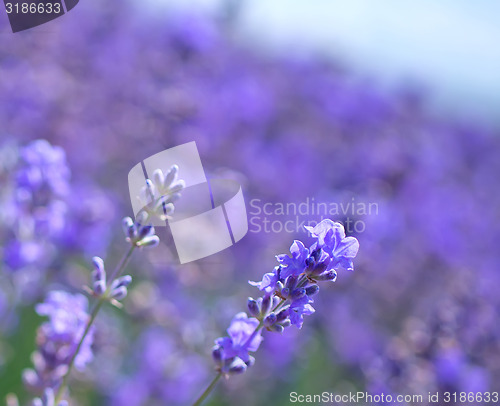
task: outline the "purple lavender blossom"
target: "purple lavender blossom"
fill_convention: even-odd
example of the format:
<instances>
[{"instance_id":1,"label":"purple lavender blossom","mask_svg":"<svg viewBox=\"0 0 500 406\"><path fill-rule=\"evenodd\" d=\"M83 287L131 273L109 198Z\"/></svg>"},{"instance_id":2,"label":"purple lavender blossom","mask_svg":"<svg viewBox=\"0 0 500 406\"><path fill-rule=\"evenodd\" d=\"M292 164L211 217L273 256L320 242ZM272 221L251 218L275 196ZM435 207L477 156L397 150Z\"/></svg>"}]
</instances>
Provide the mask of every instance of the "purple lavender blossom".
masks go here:
<instances>
[{"instance_id":1,"label":"purple lavender blossom","mask_svg":"<svg viewBox=\"0 0 500 406\"><path fill-rule=\"evenodd\" d=\"M313 314L316 310L310 305L314 301L306 295L301 298L297 300L291 302L289 310L289 316L291 325L295 325L297 328L301 329L304 321L303 316Z\"/></svg>"},{"instance_id":2,"label":"purple lavender blossom","mask_svg":"<svg viewBox=\"0 0 500 406\"><path fill-rule=\"evenodd\" d=\"M311 234L312 236L317 238L317 244L313 247L323 249L327 254L328 252L331 262L330 268L338 269L353 270L353 258L357 255L359 248L359 243L355 237L346 237L344 227L341 223L336 223L328 219L320 222L314 227L305 227Z\"/></svg>"},{"instance_id":3,"label":"purple lavender blossom","mask_svg":"<svg viewBox=\"0 0 500 406\"><path fill-rule=\"evenodd\" d=\"M32 234L47 236L56 235L62 231L65 223L64 219L67 209L67 205L64 200L68 194L70 171L67 165L64 149L51 145L47 140L36 140L29 144L20 151L20 166L16 174L16 190L15 197L18 209L17 216L23 227L32 227ZM32 220L32 224L26 223Z\"/></svg>"},{"instance_id":4,"label":"purple lavender blossom","mask_svg":"<svg viewBox=\"0 0 500 406\"><path fill-rule=\"evenodd\" d=\"M73 295L63 291L51 291L44 302L36 306L37 313L42 316L46 316L50 319L41 325L37 332L37 348L32 357L35 369L24 370L23 377L25 384L32 390L40 390L48 388L56 389L60 384L85 330L89 319L88 310L88 300L80 294ZM81 371L93 358L92 346L93 336L92 327L85 339L75 359L75 367Z\"/></svg>"},{"instance_id":5,"label":"purple lavender blossom","mask_svg":"<svg viewBox=\"0 0 500 406\"><path fill-rule=\"evenodd\" d=\"M37 196L37 200L48 194L59 196L65 196L68 192L68 182L70 173L66 163L66 156L64 150L56 146L52 146L47 140L35 140L21 150L21 158L23 162L23 167L17 172L17 183L19 187L27 191L34 197L36 192L44 192L43 196Z\"/></svg>"},{"instance_id":6,"label":"purple lavender blossom","mask_svg":"<svg viewBox=\"0 0 500 406\"><path fill-rule=\"evenodd\" d=\"M4 247L4 263L12 270L18 270L30 266L37 265L37 267L43 267L47 265L48 259L47 250L47 245L42 242L34 240L23 241L13 240Z\"/></svg>"},{"instance_id":7,"label":"purple lavender blossom","mask_svg":"<svg viewBox=\"0 0 500 406\"><path fill-rule=\"evenodd\" d=\"M318 281L334 281L336 277L334 266L348 264L347 270L352 270L352 260L358 252L359 242L353 237L346 237L343 225L329 220L324 220L314 227L306 228L316 240L310 248L306 248L302 242L295 240L290 249L291 257L285 254L276 257L280 264L273 272L265 274L261 282L248 282L264 292L264 296L258 299L248 298L248 309L252 317L243 312L236 315L227 331L230 336L217 339L212 354L218 370L221 374L227 375L245 372L254 362L254 358L248 354L257 350L262 340L261 333L262 326L269 331L280 332L292 324L301 329L305 316L313 314L315 310L311 304L315 301L311 298L319 292Z\"/></svg>"},{"instance_id":8,"label":"purple lavender blossom","mask_svg":"<svg viewBox=\"0 0 500 406\"><path fill-rule=\"evenodd\" d=\"M216 340L216 346L214 349L214 359L221 361L221 371L225 373L244 372L253 362L253 358L248 353L257 351L263 339L260 332L255 333L260 322L255 318L248 318L247 313L241 312L234 317L228 330L229 337L220 338Z\"/></svg>"},{"instance_id":9,"label":"purple lavender blossom","mask_svg":"<svg viewBox=\"0 0 500 406\"><path fill-rule=\"evenodd\" d=\"M292 257L286 254L281 254L276 257L278 261L282 266L280 277L284 279L291 275L296 276L300 275L303 271L306 266L306 260L309 256L309 249L305 247L301 241L295 240L290 248L290 252L292 255Z\"/></svg>"},{"instance_id":10,"label":"purple lavender blossom","mask_svg":"<svg viewBox=\"0 0 500 406\"><path fill-rule=\"evenodd\" d=\"M4 261L6 268L13 273L12 277L20 294L24 301L29 301L34 299L40 294L41 282L48 267L56 257L57 253L55 246L65 227L68 208L66 200L69 190L69 180L70 172L66 160L65 152L60 147L52 146L47 140L35 140L19 150L19 159L7 177L7 188L11 188L7 203L8 208L6 218L9 231L7 239L3 242L4 248Z\"/></svg>"},{"instance_id":11,"label":"purple lavender blossom","mask_svg":"<svg viewBox=\"0 0 500 406\"><path fill-rule=\"evenodd\" d=\"M113 225L116 220L118 210L116 199L113 193L108 190L103 190L96 185L92 185L87 181L74 183L71 188L71 192L67 198L68 206L68 210L62 235L57 240L57 244L63 247L66 254L73 253L79 255L104 255L109 244L112 238Z\"/></svg>"}]
</instances>

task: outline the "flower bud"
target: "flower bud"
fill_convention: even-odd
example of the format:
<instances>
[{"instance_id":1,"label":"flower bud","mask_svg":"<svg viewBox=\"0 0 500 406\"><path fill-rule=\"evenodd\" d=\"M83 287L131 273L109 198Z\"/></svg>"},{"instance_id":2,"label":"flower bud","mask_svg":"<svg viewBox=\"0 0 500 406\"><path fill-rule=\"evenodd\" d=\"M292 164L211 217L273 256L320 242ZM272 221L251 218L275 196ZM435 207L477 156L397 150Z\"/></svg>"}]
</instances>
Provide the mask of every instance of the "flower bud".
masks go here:
<instances>
[{"instance_id":1,"label":"flower bud","mask_svg":"<svg viewBox=\"0 0 500 406\"><path fill-rule=\"evenodd\" d=\"M130 275L126 275L119 278L114 281L113 282L111 286L111 290L114 290L122 286L127 287L131 284L132 280L132 278Z\"/></svg>"},{"instance_id":2,"label":"flower bud","mask_svg":"<svg viewBox=\"0 0 500 406\"><path fill-rule=\"evenodd\" d=\"M248 367L250 367L254 365L255 363L255 358L253 356L249 356L249 360L245 363L247 366Z\"/></svg>"},{"instance_id":3,"label":"flower bud","mask_svg":"<svg viewBox=\"0 0 500 406\"><path fill-rule=\"evenodd\" d=\"M158 245L160 241L158 236L157 235L154 235L146 237L139 242L138 241L137 246L142 247L154 247Z\"/></svg>"},{"instance_id":4,"label":"flower bud","mask_svg":"<svg viewBox=\"0 0 500 406\"><path fill-rule=\"evenodd\" d=\"M285 284L285 288L292 290L294 289L297 283L297 277L292 275L286 278Z\"/></svg>"},{"instance_id":5,"label":"flower bud","mask_svg":"<svg viewBox=\"0 0 500 406\"><path fill-rule=\"evenodd\" d=\"M337 274L335 270L331 270L320 274L322 275L315 276L315 279L319 281L335 281L337 276Z\"/></svg>"},{"instance_id":6,"label":"flower bud","mask_svg":"<svg viewBox=\"0 0 500 406\"><path fill-rule=\"evenodd\" d=\"M103 295L106 290L106 283L104 280L100 280L93 283L93 290L96 295L99 296Z\"/></svg>"},{"instance_id":7,"label":"flower bud","mask_svg":"<svg viewBox=\"0 0 500 406\"><path fill-rule=\"evenodd\" d=\"M304 288L297 288L292 292L290 296L292 300L296 300L301 298L305 296L306 294L306 289Z\"/></svg>"},{"instance_id":8,"label":"flower bud","mask_svg":"<svg viewBox=\"0 0 500 406\"><path fill-rule=\"evenodd\" d=\"M255 317L259 317L260 315L260 310L257 301L252 298L249 298L247 304L248 309L250 314Z\"/></svg>"},{"instance_id":9,"label":"flower bud","mask_svg":"<svg viewBox=\"0 0 500 406\"><path fill-rule=\"evenodd\" d=\"M212 357L214 361L218 364L220 364L222 361L222 350L220 346L215 346L212 351Z\"/></svg>"},{"instance_id":10,"label":"flower bud","mask_svg":"<svg viewBox=\"0 0 500 406\"><path fill-rule=\"evenodd\" d=\"M277 317L275 313L270 313L264 320L264 326L266 327L270 327L276 323L277 321Z\"/></svg>"},{"instance_id":11,"label":"flower bud","mask_svg":"<svg viewBox=\"0 0 500 406\"><path fill-rule=\"evenodd\" d=\"M130 217L125 217L122 222L122 225L124 233L126 237L132 240L136 238L137 234L137 230L133 221Z\"/></svg>"},{"instance_id":12,"label":"flower bud","mask_svg":"<svg viewBox=\"0 0 500 406\"><path fill-rule=\"evenodd\" d=\"M289 315L289 308L287 305L287 307L281 310L277 315L277 321L280 322L281 322L286 319Z\"/></svg>"},{"instance_id":13,"label":"flower bud","mask_svg":"<svg viewBox=\"0 0 500 406\"><path fill-rule=\"evenodd\" d=\"M284 331L284 327L283 326L279 324L275 324L268 329L273 332L282 333Z\"/></svg>"},{"instance_id":14,"label":"flower bud","mask_svg":"<svg viewBox=\"0 0 500 406\"><path fill-rule=\"evenodd\" d=\"M162 170L160 169L156 169L153 173L152 178L153 182L157 185L163 185L165 180L165 177Z\"/></svg>"},{"instance_id":15,"label":"flower bud","mask_svg":"<svg viewBox=\"0 0 500 406\"><path fill-rule=\"evenodd\" d=\"M101 275L105 274L105 270L104 263L101 257L96 256L92 258L92 263L93 261L94 268L98 277L97 279L102 279L102 277Z\"/></svg>"},{"instance_id":16,"label":"flower bud","mask_svg":"<svg viewBox=\"0 0 500 406\"><path fill-rule=\"evenodd\" d=\"M267 295L264 297L263 298L261 306L261 315L264 316L269 312L271 305L271 300L272 300L270 295Z\"/></svg>"},{"instance_id":17,"label":"flower bud","mask_svg":"<svg viewBox=\"0 0 500 406\"><path fill-rule=\"evenodd\" d=\"M289 288L284 288L283 290L282 288L281 294L284 298L288 298L290 296L291 292Z\"/></svg>"},{"instance_id":18,"label":"flower bud","mask_svg":"<svg viewBox=\"0 0 500 406\"><path fill-rule=\"evenodd\" d=\"M312 296L318 293L319 291L319 286L315 284L313 285L311 285L306 288L306 292L305 292L307 296Z\"/></svg>"},{"instance_id":19,"label":"flower bud","mask_svg":"<svg viewBox=\"0 0 500 406\"><path fill-rule=\"evenodd\" d=\"M154 234L154 227L151 225L145 225L139 228L138 239L141 240L150 235Z\"/></svg>"},{"instance_id":20,"label":"flower bud","mask_svg":"<svg viewBox=\"0 0 500 406\"><path fill-rule=\"evenodd\" d=\"M229 373L234 374L240 374L245 372L247 368L247 366L240 357L235 357L234 359L229 366Z\"/></svg>"},{"instance_id":21,"label":"flower bud","mask_svg":"<svg viewBox=\"0 0 500 406\"><path fill-rule=\"evenodd\" d=\"M179 180L175 185L170 188L170 193L174 194L179 192L183 190L185 187L185 183L183 180Z\"/></svg>"},{"instance_id":22,"label":"flower bud","mask_svg":"<svg viewBox=\"0 0 500 406\"><path fill-rule=\"evenodd\" d=\"M287 319L280 323L281 326L285 328L290 326L291 324L291 320L289 319Z\"/></svg>"},{"instance_id":23,"label":"flower bud","mask_svg":"<svg viewBox=\"0 0 500 406\"><path fill-rule=\"evenodd\" d=\"M178 173L179 168L178 167L177 165L173 165L170 169L165 178L163 182L163 187L168 188L172 183L175 179Z\"/></svg>"},{"instance_id":24,"label":"flower bud","mask_svg":"<svg viewBox=\"0 0 500 406\"><path fill-rule=\"evenodd\" d=\"M128 293L128 289L124 286L121 286L111 292L111 297L117 300L121 300L125 298L126 297Z\"/></svg>"}]
</instances>

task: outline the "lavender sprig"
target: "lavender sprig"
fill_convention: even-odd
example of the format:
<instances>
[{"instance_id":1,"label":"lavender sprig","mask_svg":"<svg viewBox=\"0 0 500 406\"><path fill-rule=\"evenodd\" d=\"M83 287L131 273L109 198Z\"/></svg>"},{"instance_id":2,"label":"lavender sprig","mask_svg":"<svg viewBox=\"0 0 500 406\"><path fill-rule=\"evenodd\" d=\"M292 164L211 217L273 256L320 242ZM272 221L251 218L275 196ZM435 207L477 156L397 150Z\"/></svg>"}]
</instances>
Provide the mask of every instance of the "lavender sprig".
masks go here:
<instances>
[{"instance_id":1,"label":"lavender sprig","mask_svg":"<svg viewBox=\"0 0 500 406\"><path fill-rule=\"evenodd\" d=\"M328 219L322 221L314 227L305 227L316 241L310 247L306 247L301 241L295 240L290 248L291 256L284 254L276 256L279 263L272 272L265 274L260 282L248 282L264 293L259 299L248 298L247 309L250 317L244 312L238 313L233 319L227 331L229 336L218 338L212 351L212 355L218 373L207 389L192 406L199 406L208 396L222 375L228 379L231 375L243 373L255 363L255 358L249 354L257 351L263 339L262 330L281 333L289 326L294 325L298 328L302 328L304 317L312 314L316 311L312 306L313 298L319 291L318 283L326 281L336 282L337 270L353 270L353 261L359 249L359 243L355 237L346 237L343 225Z\"/></svg>"},{"instance_id":2,"label":"lavender sprig","mask_svg":"<svg viewBox=\"0 0 500 406\"><path fill-rule=\"evenodd\" d=\"M50 292L47 301L37 307L38 314L49 316L49 321L40 327L38 340L39 350L35 352L33 358L35 369L24 371L25 382L31 387L44 390L44 396L34 400L34 406L64 406L68 404L62 400L73 365L82 368L92 357L91 348L94 322L103 304L109 302L120 308L120 301L126 297L133 278L129 275L122 276L124 270L136 248L153 247L158 246L159 238L149 220L155 213L147 210L138 214L135 221L128 217L124 218L123 225L126 240L131 246L108 278L104 262L100 257L93 257L92 287L84 287L87 292L98 299L90 315L86 311L87 299L79 294L74 296L62 291ZM177 179L178 169L175 165L165 177L160 169L154 172L154 182L146 180L146 189L152 184L158 185L155 193L170 193L176 196L160 196L163 214L158 214L162 218L166 213L170 214L174 211L173 201L180 196L180 192L184 187L184 182ZM61 339L61 325L66 328ZM70 304L71 300L81 305ZM56 346L61 340L61 346ZM74 313L75 309L81 310Z\"/></svg>"}]
</instances>

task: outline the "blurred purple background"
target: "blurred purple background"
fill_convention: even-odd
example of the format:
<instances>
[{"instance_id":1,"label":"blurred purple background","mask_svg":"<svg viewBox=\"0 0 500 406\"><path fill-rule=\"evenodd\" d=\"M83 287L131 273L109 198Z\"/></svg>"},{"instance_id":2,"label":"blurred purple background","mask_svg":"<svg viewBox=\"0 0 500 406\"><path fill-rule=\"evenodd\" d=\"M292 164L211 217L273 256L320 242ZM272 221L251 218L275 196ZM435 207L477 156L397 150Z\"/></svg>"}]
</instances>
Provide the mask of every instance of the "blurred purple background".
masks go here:
<instances>
[{"instance_id":1,"label":"blurred purple background","mask_svg":"<svg viewBox=\"0 0 500 406\"><path fill-rule=\"evenodd\" d=\"M338 282L322 294L315 312L301 330L266 336L255 365L246 375L225 382L207 405L286 405L289 392L312 393L366 390L372 393L425 394L429 392L498 391L500 372L498 275L500 139L494 114L498 101L488 84L495 72L470 65L466 74L448 75L461 57L439 59L432 53L405 58L409 52L390 29L377 46L351 35L355 10L346 6L344 27L333 24L342 18L331 8L322 10L332 17L332 31L327 17L317 20L318 29L289 46L317 17L317 10L303 15L304 28L291 23L305 6L281 8L289 23L271 18L280 14L270 6L268 20L255 20L266 6L232 2L209 6L164 7L150 1L143 4L112 1L104 3L85 1L67 15L41 27L13 35L0 26L0 153L2 266L0 276L0 396L14 391L24 399L20 370L29 367L39 319L32 307L54 286L77 292L88 278L91 257L98 254L115 263L124 248L120 233L120 218L131 214L126 174L135 164L156 152L195 140L208 176L233 178L242 184L251 223L249 234L232 248L208 258L180 266L165 259L165 251L138 254L130 266L135 281L123 312L108 309L100 318L95 331L95 359L87 371L76 375L72 395L77 405L187 405L211 379L210 347L255 290L245 282L258 279L275 265L274 255L286 252L293 239L307 239L302 230L285 231L282 224L320 219L311 210L313 200L336 208L351 203L357 210L330 214L334 220L359 224L351 232L361 244L354 274L339 274ZM37 138L61 147L66 153L54 158L56 186L33 208L25 209L18 191L26 159L18 151ZM453 44L491 39L477 62L499 66L493 36L476 37L462 25L454 8L456 36L446 40ZM280 213L279 204L296 206L307 201L307 214ZM408 17L409 26L426 33L426 20ZM257 228L266 219L272 227L269 233ZM20 228L12 219L22 217ZM474 15L469 24L483 17Z\"/></svg>"}]
</instances>

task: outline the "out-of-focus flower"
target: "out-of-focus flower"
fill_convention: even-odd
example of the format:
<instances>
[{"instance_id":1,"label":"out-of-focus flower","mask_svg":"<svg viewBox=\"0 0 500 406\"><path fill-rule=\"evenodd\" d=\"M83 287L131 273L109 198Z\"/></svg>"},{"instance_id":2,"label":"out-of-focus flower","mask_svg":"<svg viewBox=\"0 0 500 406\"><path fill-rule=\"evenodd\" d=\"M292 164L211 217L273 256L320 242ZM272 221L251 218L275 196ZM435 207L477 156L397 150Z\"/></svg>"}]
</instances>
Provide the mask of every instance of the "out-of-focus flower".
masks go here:
<instances>
[{"instance_id":1,"label":"out-of-focus flower","mask_svg":"<svg viewBox=\"0 0 500 406\"><path fill-rule=\"evenodd\" d=\"M52 236L61 232L64 226L64 219L67 209L67 205L64 199L68 195L70 171L66 161L66 156L63 148L51 145L47 140L36 140L21 149L19 167L16 173L16 180L15 199L17 206L17 219L22 232L25 233L29 232L34 236Z\"/></svg>"},{"instance_id":2,"label":"out-of-focus flower","mask_svg":"<svg viewBox=\"0 0 500 406\"><path fill-rule=\"evenodd\" d=\"M66 156L65 152L61 147L53 146L46 140L35 140L21 150L21 157L23 165L17 174L17 183L18 187L28 192L34 201L41 201L50 195L63 196L68 193L68 183L70 172L66 162Z\"/></svg>"},{"instance_id":3,"label":"out-of-focus flower","mask_svg":"<svg viewBox=\"0 0 500 406\"><path fill-rule=\"evenodd\" d=\"M66 225L66 217L68 209L66 200L69 190L69 179L70 173L64 150L56 146L52 146L47 140L35 140L19 150L19 156L15 165L11 167L11 172L7 174L6 187L10 192L4 203L8 214L4 214L8 231L4 243L4 249L3 256L6 270L12 271L12 278L21 297L26 303L40 295L42 281L47 269L57 255L55 247Z\"/></svg>"},{"instance_id":4,"label":"out-of-focus flower","mask_svg":"<svg viewBox=\"0 0 500 406\"><path fill-rule=\"evenodd\" d=\"M199 390L207 376L208 368L203 358L191 352L186 352L170 333L157 326L145 329L141 334L133 352L129 355L129 359L133 361L135 371L132 376L121 379L111 393L111 406L140 406L146 404L165 404L179 406L187 404Z\"/></svg>"},{"instance_id":5,"label":"out-of-focus flower","mask_svg":"<svg viewBox=\"0 0 500 406\"><path fill-rule=\"evenodd\" d=\"M80 294L73 295L64 291L51 291L44 302L36 306L37 313L42 316L46 316L50 319L41 325L37 332L37 350L33 353L32 358L34 365L34 369L24 370L23 377L25 384L32 390L42 390L48 388L57 388L68 369L69 364L77 348L89 320L88 307L88 300ZM91 348L93 337L92 327L83 342L75 359L74 364L76 368L82 370L88 362L92 361L93 353Z\"/></svg>"}]
</instances>

